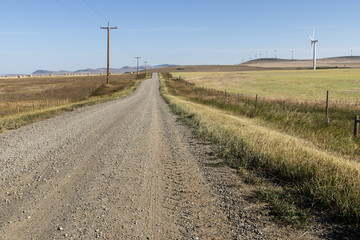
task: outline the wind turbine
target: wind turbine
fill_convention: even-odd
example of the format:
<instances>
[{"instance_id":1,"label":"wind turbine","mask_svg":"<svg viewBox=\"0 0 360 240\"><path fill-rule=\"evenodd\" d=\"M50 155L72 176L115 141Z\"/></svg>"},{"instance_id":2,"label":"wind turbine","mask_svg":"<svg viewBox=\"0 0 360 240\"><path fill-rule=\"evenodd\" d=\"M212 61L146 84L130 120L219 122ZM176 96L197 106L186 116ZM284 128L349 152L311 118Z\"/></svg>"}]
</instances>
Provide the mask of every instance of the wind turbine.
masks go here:
<instances>
[{"instance_id":1,"label":"wind turbine","mask_svg":"<svg viewBox=\"0 0 360 240\"><path fill-rule=\"evenodd\" d=\"M316 44L318 41L319 40L315 40L315 28L313 34L312 38L310 35L311 44L313 48L313 69L316 70Z\"/></svg>"}]
</instances>

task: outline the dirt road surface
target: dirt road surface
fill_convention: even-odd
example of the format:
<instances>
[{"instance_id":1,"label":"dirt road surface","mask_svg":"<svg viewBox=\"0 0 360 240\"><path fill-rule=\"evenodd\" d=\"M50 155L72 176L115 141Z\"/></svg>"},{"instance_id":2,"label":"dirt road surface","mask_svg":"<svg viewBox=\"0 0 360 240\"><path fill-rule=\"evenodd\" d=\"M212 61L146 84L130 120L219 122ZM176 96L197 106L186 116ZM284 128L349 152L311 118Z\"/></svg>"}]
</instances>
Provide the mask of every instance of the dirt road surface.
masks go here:
<instances>
[{"instance_id":1,"label":"dirt road surface","mask_svg":"<svg viewBox=\"0 0 360 240\"><path fill-rule=\"evenodd\" d=\"M152 78L144 81L132 95L122 99L84 108L12 131L0 135L0 240L43 239L156 239L315 239L319 238L310 235L308 231L303 232L284 227L279 227L267 213L268 209L265 204L250 200L255 188L246 184L238 175L236 171L225 166L210 167L220 160L215 157L212 145L194 138L190 130L178 122L176 117L160 96L158 75L154 73Z\"/></svg>"},{"instance_id":2,"label":"dirt road surface","mask_svg":"<svg viewBox=\"0 0 360 240\"><path fill-rule=\"evenodd\" d=\"M236 239L239 231L228 219L220 206L221 202L202 173L198 164L189 148L189 141L166 104L160 96L158 75L154 74L152 79L145 80L133 95L126 98L85 108L0 135L0 239L186 239Z\"/></svg>"}]
</instances>

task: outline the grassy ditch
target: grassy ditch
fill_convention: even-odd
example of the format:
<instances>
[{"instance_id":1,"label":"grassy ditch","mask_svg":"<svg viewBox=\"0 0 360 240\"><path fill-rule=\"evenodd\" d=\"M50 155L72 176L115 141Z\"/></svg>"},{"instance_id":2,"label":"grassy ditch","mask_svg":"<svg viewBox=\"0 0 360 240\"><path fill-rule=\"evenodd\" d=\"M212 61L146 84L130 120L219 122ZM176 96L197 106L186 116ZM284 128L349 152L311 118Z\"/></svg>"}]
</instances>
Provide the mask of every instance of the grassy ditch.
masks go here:
<instances>
[{"instance_id":1,"label":"grassy ditch","mask_svg":"<svg viewBox=\"0 0 360 240\"><path fill-rule=\"evenodd\" d=\"M192 101L230 111L234 114L244 116L262 121L274 128L287 133L307 140L324 150L332 152L341 156L345 155L351 159L357 159L360 154L360 138L353 139L354 116L359 114L359 110L353 108L333 107L330 110L330 120L328 124L326 117L324 104L312 103L303 103L287 102L258 98L258 99L238 94L233 94L223 91L219 91L214 89L198 87L193 84L181 79L175 79L168 81L169 89L171 94L185 97Z\"/></svg>"},{"instance_id":2,"label":"grassy ditch","mask_svg":"<svg viewBox=\"0 0 360 240\"><path fill-rule=\"evenodd\" d=\"M44 107L40 109L30 110L25 112L21 112L16 114L10 114L0 117L0 133L9 130L16 129L29 124L49 118L56 116L65 112L72 111L78 108L92 105L124 97L130 94L135 90L142 80L150 77L150 74L139 74L139 77L132 77L128 79L120 78L118 79L114 78L110 85L101 84L97 88L93 88L93 92L89 94L89 96L81 100L76 101L58 105L59 106Z\"/></svg>"},{"instance_id":3,"label":"grassy ditch","mask_svg":"<svg viewBox=\"0 0 360 240\"><path fill-rule=\"evenodd\" d=\"M270 124L246 117L237 115L230 109L221 108L216 105L205 104L184 94L168 80L162 80L162 95L169 103L174 111L189 125L193 128L199 136L215 143L220 150L218 154L233 168L244 168L257 172L261 171L293 186L301 194L311 199L311 206L330 212L335 217L351 223L360 223L360 167L358 163L347 160L337 154L332 153L318 147L311 142L288 134L275 128Z\"/></svg>"}]
</instances>

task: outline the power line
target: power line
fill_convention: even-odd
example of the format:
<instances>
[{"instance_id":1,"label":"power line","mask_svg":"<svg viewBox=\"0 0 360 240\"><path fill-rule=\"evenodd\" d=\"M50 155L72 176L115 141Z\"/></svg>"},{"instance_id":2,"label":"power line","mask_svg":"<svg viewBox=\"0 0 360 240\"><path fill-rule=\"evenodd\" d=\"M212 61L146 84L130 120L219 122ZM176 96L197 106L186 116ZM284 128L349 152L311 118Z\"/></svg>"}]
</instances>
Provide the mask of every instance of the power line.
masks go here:
<instances>
[{"instance_id":1,"label":"power line","mask_svg":"<svg viewBox=\"0 0 360 240\"><path fill-rule=\"evenodd\" d=\"M70 11L74 14L83 19L84 20L85 20L94 24L99 24L97 23L93 20L90 18L88 18L82 15L78 12L72 8L68 5L64 3L64 2L60 0L55 0L59 3L64 7Z\"/></svg>"},{"instance_id":2,"label":"power line","mask_svg":"<svg viewBox=\"0 0 360 240\"><path fill-rule=\"evenodd\" d=\"M92 6L87 2L84 0L80 0L84 3L92 10L99 16L105 20L108 21L108 19L98 11Z\"/></svg>"},{"instance_id":3,"label":"power line","mask_svg":"<svg viewBox=\"0 0 360 240\"><path fill-rule=\"evenodd\" d=\"M135 56L137 55L134 50L128 43L125 38L126 38L125 34L119 33L122 31L117 31L116 34L117 34L119 38L117 40L118 44L119 42L121 46L122 45L123 48L121 49L127 56L131 57L135 55Z\"/></svg>"},{"instance_id":4,"label":"power line","mask_svg":"<svg viewBox=\"0 0 360 240\"><path fill-rule=\"evenodd\" d=\"M118 30L117 33L119 35L117 40L116 38L116 42L120 43L121 46L122 44L122 48L120 49L119 50L129 57L135 56L137 55L134 50L130 45L125 39L125 34L121 34ZM86 21L98 25L98 22L96 22L91 18L86 17L75 10L67 4L66 4L61 0L55 0L60 4L66 9ZM102 18L106 20L109 22L106 17L97 10L85 0L80 0L85 4L95 13Z\"/></svg>"}]
</instances>

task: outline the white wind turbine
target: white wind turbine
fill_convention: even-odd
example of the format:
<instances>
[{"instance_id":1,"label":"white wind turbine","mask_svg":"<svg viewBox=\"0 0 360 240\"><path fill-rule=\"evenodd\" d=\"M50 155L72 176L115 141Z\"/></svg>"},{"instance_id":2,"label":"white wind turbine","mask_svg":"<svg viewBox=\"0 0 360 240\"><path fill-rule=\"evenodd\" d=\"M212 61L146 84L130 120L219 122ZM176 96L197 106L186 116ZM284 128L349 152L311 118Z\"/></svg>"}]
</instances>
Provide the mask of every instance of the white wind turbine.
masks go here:
<instances>
[{"instance_id":1,"label":"white wind turbine","mask_svg":"<svg viewBox=\"0 0 360 240\"><path fill-rule=\"evenodd\" d=\"M311 44L313 48L313 69L316 70L316 44L318 41L319 40L315 40L315 28L313 34L312 38L310 35Z\"/></svg>"}]
</instances>

